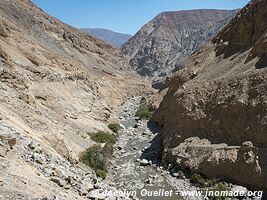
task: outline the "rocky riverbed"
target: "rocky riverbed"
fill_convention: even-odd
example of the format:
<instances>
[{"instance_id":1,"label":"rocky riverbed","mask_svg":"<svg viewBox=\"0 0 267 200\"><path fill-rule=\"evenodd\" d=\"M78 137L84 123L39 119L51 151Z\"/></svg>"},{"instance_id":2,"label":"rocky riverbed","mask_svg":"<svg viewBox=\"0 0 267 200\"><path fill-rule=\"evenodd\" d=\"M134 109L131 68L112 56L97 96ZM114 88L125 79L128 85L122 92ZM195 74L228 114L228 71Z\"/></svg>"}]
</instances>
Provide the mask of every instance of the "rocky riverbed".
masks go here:
<instances>
[{"instance_id":1,"label":"rocky riverbed","mask_svg":"<svg viewBox=\"0 0 267 200\"><path fill-rule=\"evenodd\" d=\"M58 200L79 199L118 200L143 199L145 200L156 199L172 200L176 199L186 199L195 200L204 198L199 196L183 198L174 192L187 191L196 191L198 188L191 184L189 180L173 166L165 166L161 163L159 158L161 143L161 136L160 129L154 124L145 120L140 120L134 116L140 105L141 97L137 97L125 102L125 103L116 109L122 128L119 132L117 142L114 146L114 154L110 162L109 172L107 180L96 177L95 173L88 168L76 162L72 162L49 150L43 145L36 140L25 135L4 123L0 124L0 199L7 200L21 199L38 200ZM245 188L228 184L233 189L237 189L247 190ZM145 191L158 192L158 197L152 194ZM174 191L171 196L170 191Z\"/></svg>"},{"instance_id":2,"label":"rocky riverbed","mask_svg":"<svg viewBox=\"0 0 267 200\"><path fill-rule=\"evenodd\" d=\"M122 128L120 132L118 141L114 147L115 151L111 164L110 175L111 173L111 178L119 189L130 191L137 191L137 197L144 199L164 199L168 200L177 199L181 199L176 193L169 197L168 196L155 198L155 196L151 197L146 196L142 198L140 195L142 189L146 189L150 191L158 191L163 190L168 191L172 190L177 191L195 190L198 189L191 185L187 179L183 178L179 178L180 174L175 171L167 170L157 158L160 151L161 142L160 135L160 129L154 124L146 120L141 120L134 116L139 107L141 97L137 97L125 102L125 103L115 110L120 120ZM196 197L193 199L202 199ZM170 169L173 166L169 166Z\"/></svg>"}]
</instances>

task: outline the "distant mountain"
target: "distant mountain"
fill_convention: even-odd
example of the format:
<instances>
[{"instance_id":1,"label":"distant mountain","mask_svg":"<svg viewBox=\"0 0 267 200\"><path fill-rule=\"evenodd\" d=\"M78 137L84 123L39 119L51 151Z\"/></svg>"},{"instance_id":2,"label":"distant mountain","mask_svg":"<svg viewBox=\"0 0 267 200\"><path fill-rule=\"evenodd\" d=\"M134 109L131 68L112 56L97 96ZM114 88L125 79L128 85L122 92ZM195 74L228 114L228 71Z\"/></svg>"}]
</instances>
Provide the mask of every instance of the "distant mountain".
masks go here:
<instances>
[{"instance_id":1,"label":"distant mountain","mask_svg":"<svg viewBox=\"0 0 267 200\"><path fill-rule=\"evenodd\" d=\"M234 17L238 10L214 10L205 9L201 10L193 10L181 11L165 12L160 14L141 28L138 33L122 46L122 50L129 60L131 65L140 75L149 77L153 80L169 75L174 69L178 68L182 60L193 52L198 49L200 45L214 36L225 25L229 22L232 17Z\"/></svg>"},{"instance_id":2,"label":"distant mountain","mask_svg":"<svg viewBox=\"0 0 267 200\"><path fill-rule=\"evenodd\" d=\"M89 34L100 39L101 39L110 44L114 47L119 48L121 47L121 45L128 41L132 36L132 35L115 32L107 29L99 28L82 28L80 30Z\"/></svg>"}]
</instances>

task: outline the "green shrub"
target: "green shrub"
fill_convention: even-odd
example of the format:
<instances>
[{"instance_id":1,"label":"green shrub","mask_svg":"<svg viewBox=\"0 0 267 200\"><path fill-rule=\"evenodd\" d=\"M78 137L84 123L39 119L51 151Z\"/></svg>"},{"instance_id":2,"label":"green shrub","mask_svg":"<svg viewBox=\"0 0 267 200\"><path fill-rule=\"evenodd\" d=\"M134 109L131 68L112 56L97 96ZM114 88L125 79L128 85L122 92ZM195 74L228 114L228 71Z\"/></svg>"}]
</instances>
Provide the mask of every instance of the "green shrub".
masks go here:
<instances>
[{"instance_id":1,"label":"green shrub","mask_svg":"<svg viewBox=\"0 0 267 200\"><path fill-rule=\"evenodd\" d=\"M100 131L96 133L89 133L90 136L92 140L98 143L114 144L115 144L117 140L117 136L116 136L112 134Z\"/></svg>"},{"instance_id":2,"label":"green shrub","mask_svg":"<svg viewBox=\"0 0 267 200\"><path fill-rule=\"evenodd\" d=\"M145 97L142 97L139 108L136 113L135 116L141 119L145 119L150 120L152 117L154 110L153 106L149 104L148 103Z\"/></svg>"},{"instance_id":3,"label":"green shrub","mask_svg":"<svg viewBox=\"0 0 267 200\"><path fill-rule=\"evenodd\" d=\"M97 176L103 178L101 179L106 179L107 172L103 170L97 169L95 172Z\"/></svg>"},{"instance_id":4,"label":"green shrub","mask_svg":"<svg viewBox=\"0 0 267 200\"><path fill-rule=\"evenodd\" d=\"M115 133L119 133L118 132L120 128L120 125L117 123L112 123L108 125L108 128Z\"/></svg>"},{"instance_id":5,"label":"green shrub","mask_svg":"<svg viewBox=\"0 0 267 200\"><path fill-rule=\"evenodd\" d=\"M81 153L79 158L80 162L84 163L84 164L89 166L94 170L96 171L98 169L105 171L106 171L106 161L104 156L103 153L102 149L100 145L93 145L93 146L87 149L83 152Z\"/></svg>"},{"instance_id":6,"label":"green shrub","mask_svg":"<svg viewBox=\"0 0 267 200\"><path fill-rule=\"evenodd\" d=\"M151 119L152 115L152 112L147 109L149 108L139 108L135 115L137 117L141 119L149 119L147 120Z\"/></svg>"},{"instance_id":7,"label":"green shrub","mask_svg":"<svg viewBox=\"0 0 267 200\"><path fill-rule=\"evenodd\" d=\"M230 188L226 185L222 183L218 183L210 190L215 192L218 191L229 191L232 189ZM212 200L223 200L227 197L225 196L210 196L209 199Z\"/></svg>"},{"instance_id":8,"label":"green shrub","mask_svg":"<svg viewBox=\"0 0 267 200\"><path fill-rule=\"evenodd\" d=\"M110 144L106 144L103 149L103 151L107 157L111 157L113 155L114 149L113 151L113 146Z\"/></svg>"},{"instance_id":9,"label":"green shrub","mask_svg":"<svg viewBox=\"0 0 267 200\"><path fill-rule=\"evenodd\" d=\"M106 178L107 170L107 165L108 159L112 156L113 152L113 148L111 144L106 144L103 148L99 145L94 145L83 152L82 152L79 157L79 161L92 168L95 172L97 176L102 178L104 179Z\"/></svg>"},{"instance_id":10,"label":"green shrub","mask_svg":"<svg viewBox=\"0 0 267 200\"><path fill-rule=\"evenodd\" d=\"M206 181L201 175L197 173L193 173L190 178L191 182L195 184L199 187L205 187L207 185Z\"/></svg>"},{"instance_id":11,"label":"green shrub","mask_svg":"<svg viewBox=\"0 0 267 200\"><path fill-rule=\"evenodd\" d=\"M212 187L219 183L218 179L214 178L207 180L209 186Z\"/></svg>"},{"instance_id":12,"label":"green shrub","mask_svg":"<svg viewBox=\"0 0 267 200\"><path fill-rule=\"evenodd\" d=\"M102 178L104 179L106 178L107 170L107 164L108 160L113 154L113 145L117 140L117 136L116 136L112 134L100 131L101 132L93 133L89 133L91 139L98 143L106 143L104 147L103 148L99 145L94 145L83 152L82 152L79 157L79 161L91 167L95 172L97 176Z\"/></svg>"}]
</instances>

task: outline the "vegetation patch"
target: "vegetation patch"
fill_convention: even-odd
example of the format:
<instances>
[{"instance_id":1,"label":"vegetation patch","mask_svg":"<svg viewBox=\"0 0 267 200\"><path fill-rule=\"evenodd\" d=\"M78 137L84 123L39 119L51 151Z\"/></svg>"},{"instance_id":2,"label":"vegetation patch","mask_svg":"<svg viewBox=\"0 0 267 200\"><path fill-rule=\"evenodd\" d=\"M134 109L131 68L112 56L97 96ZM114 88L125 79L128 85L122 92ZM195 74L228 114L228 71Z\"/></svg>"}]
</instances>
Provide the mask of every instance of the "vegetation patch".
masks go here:
<instances>
[{"instance_id":1,"label":"vegetation patch","mask_svg":"<svg viewBox=\"0 0 267 200\"><path fill-rule=\"evenodd\" d=\"M140 119L145 119L150 120L152 117L154 110L153 106L149 105L147 101L144 97L142 97L139 108L136 113L135 116L139 118Z\"/></svg>"},{"instance_id":2,"label":"vegetation patch","mask_svg":"<svg viewBox=\"0 0 267 200\"><path fill-rule=\"evenodd\" d=\"M99 145L94 145L86 150L80 154L79 159L79 161L92 168L95 172L97 176L102 178L105 179L107 174L107 167L108 159L111 158L111 157L113 153L113 148L111 144L106 144L103 148Z\"/></svg>"},{"instance_id":3,"label":"vegetation patch","mask_svg":"<svg viewBox=\"0 0 267 200\"><path fill-rule=\"evenodd\" d=\"M202 176L202 175L197 173L193 173L190 177L190 181L193 183L197 186L201 188L205 187L207 186L207 182L206 181Z\"/></svg>"},{"instance_id":4,"label":"vegetation patch","mask_svg":"<svg viewBox=\"0 0 267 200\"><path fill-rule=\"evenodd\" d=\"M108 128L115 133L119 133L118 132L120 129L121 128L119 124L117 123L112 123L108 125Z\"/></svg>"},{"instance_id":5,"label":"vegetation patch","mask_svg":"<svg viewBox=\"0 0 267 200\"><path fill-rule=\"evenodd\" d=\"M92 140L98 143L114 144L115 144L117 140L117 136L112 134L101 131L100 131L96 133L89 133L90 136Z\"/></svg>"},{"instance_id":6,"label":"vegetation patch","mask_svg":"<svg viewBox=\"0 0 267 200\"><path fill-rule=\"evenodd\" d=\"M205 179L202 175L197 173L194 173L189 176L191 182L204 191L208 191L208 193L207 194L209 199L214 200L223 200L228 197L224 195L221 196L217 194L223 194L232 189L225 184L221 182L219 182L219 180L215 178L211 179Z\"/></svg>"},{"instance_id":7,"label":"vegetation patch","mask_svg":"<svg viewBox=\"0 0 267 200\"><path fill-rule=\"evenodd\" d=\"M231 188L224 184L220 182L220 183L215 184L212 188L213 189L209 189L209 199L214 200L223 200L227 198L227 196L219 196L214 194L219 193L221 193L229 191L231 191Z\"/></svg>"},{"instance_id":8,"label":"vegetation patch","mask_svg":"<svg viewBox=\"0 0 267 200\"><path fill-rule=\"evenodd\" d=\"M97 142L98 143L105 143L104 147L103 147L99 144L94 145L86 150L80 154L79 159L79 161L92 168L95 172L97 176L102 178L105 179L107 174L108 168L107 169L108 160L112 157L113 153L113 144L115 144L117 140L117 136L112 134L101 131L100 131L96 133L88 133L93 141Z\"/></svg>"}]
</instances>

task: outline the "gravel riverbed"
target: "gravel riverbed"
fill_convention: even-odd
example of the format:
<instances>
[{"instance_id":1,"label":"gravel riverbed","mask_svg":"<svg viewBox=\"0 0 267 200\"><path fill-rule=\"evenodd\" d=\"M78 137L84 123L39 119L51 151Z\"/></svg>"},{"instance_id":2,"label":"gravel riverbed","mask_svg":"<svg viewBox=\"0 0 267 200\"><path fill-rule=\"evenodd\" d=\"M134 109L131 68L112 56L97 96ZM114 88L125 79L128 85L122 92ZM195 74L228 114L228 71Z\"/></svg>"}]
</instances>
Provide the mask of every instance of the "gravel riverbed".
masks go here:
<instances>
[{"instance_id":1,"label":"gravel riverbed","mask_svg":"<svg viewBox=\"0 0 267 200\"><path fill-rule=\"evenodd\" d=\"M161 144L160 135L160 129L153 123L146 120L141 120L134 116L139 107L141 97L137 97L123 103L124 104L117 108L116 112L120 120L122 128L119 134L118 142L114 146L115 151L111 163L110 172L111 180L116 183L116 187L122 190L133 191L137 191L137 197L140 199L164 199L168 200L181 199L175 192L180 191L196 190L197 188L191 185L187 179L183 178L177 178L177 173L168 171L157 158L158 152L159 154ZM144 195L146 191L166 193L161 196L157 197L141 196L141 191ZM170 197L167 193L172 190L174 192ZM199 197L189 198L192 199L202 199Z\"/></svg>"}]
</instances>

